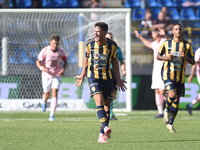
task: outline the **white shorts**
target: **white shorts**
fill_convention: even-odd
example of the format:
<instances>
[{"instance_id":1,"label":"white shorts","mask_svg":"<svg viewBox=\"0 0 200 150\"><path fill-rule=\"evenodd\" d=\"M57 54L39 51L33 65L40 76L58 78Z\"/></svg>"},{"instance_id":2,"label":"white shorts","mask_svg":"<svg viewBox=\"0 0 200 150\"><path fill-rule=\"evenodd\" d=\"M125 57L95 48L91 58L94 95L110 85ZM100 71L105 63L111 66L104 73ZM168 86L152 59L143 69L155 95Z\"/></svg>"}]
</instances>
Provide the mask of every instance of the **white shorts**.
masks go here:
<instances>
[{"instance_id":1,"label":"white shorts","mask_svg":"<svg viewBox=\"0 0 200 150\"><path fill-rule=\"evenodd\" d=\"M151 89L165 89L164 82L161 77L161 72L159 71L153 71L152 74L152 80Z\"/></svg>"},{"instance_id":2,"label":"white shorts","mask_svg":"<svg viewBox=\"0 0 200 150\"><path fill-rule=\"evenodd\" d=\"M56 77L52 78L42 78L42 82L43 90L44 93L47 93L51 91L51 89L59 89L59 88L61 81L61 77Z\"/></svg>"}]
</instances>

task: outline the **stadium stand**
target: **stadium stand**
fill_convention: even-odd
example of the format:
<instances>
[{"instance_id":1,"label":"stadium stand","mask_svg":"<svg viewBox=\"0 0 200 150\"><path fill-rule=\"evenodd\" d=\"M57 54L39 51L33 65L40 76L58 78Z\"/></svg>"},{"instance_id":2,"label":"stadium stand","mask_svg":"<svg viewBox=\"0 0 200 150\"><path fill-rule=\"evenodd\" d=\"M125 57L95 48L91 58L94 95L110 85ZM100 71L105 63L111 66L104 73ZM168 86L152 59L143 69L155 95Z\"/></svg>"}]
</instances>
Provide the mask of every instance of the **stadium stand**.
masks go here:
<instances>
[{"instance_id":1,"label":"stadium stand","mask_svg":"<svg viewBox=\"0 0 200 150\"><path fill-rule=\"evenodd\" d=\"M141 5L141 4L140 0L126 0L124 6L124 7L129 8L140 7Z\"/></svg>"},{"instance_id":2,"label":"stadium stand","mask_svg":"<svg viewBox=\"0 0 200 150\"><path fill-rule=\"evenodd\" d=\"M155 7L157 8L151 8L152 14L152 19L157 19L158 15L158 14L161 10L161 8L159 7Z\"/></svg>"},{"instance_id":3,"label":"stadium stand","mask_svg":"<svg viewBox=\"0 0 200 150\"><path fill-rule=\"evenodd\" d=\"M150 8L155 7L161 7L162 5L156 2L158 1L154 0L148 0L149 4L149 5Z\"/></svg>"},{"instance_id":4,"label":"stadium stand","mask_svg":"<svg viewBox=\"0 0 200 150\"><path fill-rule=\"evenodd\" d=\"M177 8L173 7L169 7L168 9L168 13L170 17L170 19L175 20L179 20L180 18L180 16Z\"/></svg>"},{"instance_id":5,"label":"stadium stand","mask_svg":"<svg viewBox=\"0 0 200 150\"><path fill-rule=\"evenodd\" d=\"M197 19L200 19L200 8L199 6L196 10L196 15Z\"/></svg>"},{"instance_id":6,"label":"stadium stand","mask_svg":"<svg viewBox=\"0 0 200 150\"><path fill-rule=\"evenodd\" d=\"M185 7L187 8L181 8L180 15L180 19L185 20L193 20L197 19L193 8Z\"/></svg>"},{"instance_id":7,"label":"stadium stand","mask_svg":"<svg viewBox=\"0 0 200 150\"><path fill-rule=\"evenodd\" d=\"M132 14L132 20L141 20L145 18L145 9L141 8L134 8Z\"/></svg>"},{"instance_id":8,"label":"stadium stand","mask_svg":"<svg viewBox=\"0 0 200 150\"><path fill-rule=\"evenodd\" d=\"M174 7L175 5L173 1L171 0L158 0L158 3L163 6L170 7Z\"/></svg>"},{"instance_id":9,"label":"stadium stand","mask_svg":"<svg viewBox=\"0 0 200 150\"><path fill-rule=\"evenodd\" d=\"M179 8L184 7L181 5L187 1L188 0L175 0L175 7L181 7Z\"/></svg>"}]
</instances>

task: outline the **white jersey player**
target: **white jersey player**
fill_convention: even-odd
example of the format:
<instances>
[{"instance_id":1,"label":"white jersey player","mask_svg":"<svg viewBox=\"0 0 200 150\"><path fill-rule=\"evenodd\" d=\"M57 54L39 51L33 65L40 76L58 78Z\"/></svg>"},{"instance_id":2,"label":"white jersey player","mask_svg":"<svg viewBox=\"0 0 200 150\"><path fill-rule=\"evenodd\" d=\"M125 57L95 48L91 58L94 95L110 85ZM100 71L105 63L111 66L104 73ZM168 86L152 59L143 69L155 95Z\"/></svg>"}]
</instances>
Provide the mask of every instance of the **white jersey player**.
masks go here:
<instances>
[{"instance_id":1,"label":"white jersey player","mask_svg":"<svg viewBox=\"0 0 200 150\"><path fill-rule=\"evenodd\" d=\"M155 99L158 111L158 115L154 116L156 118L163 117L163 113L164 99L165 90L164 83L161 77L161 69L164 61L161 61L157 60L157 54L160 47L166 39L162 37L160 32L162 31L157 28L155 28L152 32L152 37L154 41L152 42L149 41L144 38L139 34L137 30L135 30L135 34L137 38L141 40L146 46L154 51L154 61L152 75L152 82L151 89L155 89ZM164 32L163 30L162 32Z\"/></svg>"},{"instance_id":2,"label":"white jersey player","mask_svg":"<svg viewBox=\"0 0 200 150\"><path fill-rule=\"evenodd\" d=\"M67 66L67 59L64 50L58 47L60 39L61 38L57 35L53 35L51 36L50 45L42 49L37 58L36 64L38 68L42 71L42 80L43 92L44 92L43 96L42 111L44 112L46 111L47 101L51 94L51 88L52 90L52 94L51 107L49 121L54 121L54 115L56 110L57 102L57 96L61 80L61 77L64 73ZM63 67L61 69L61 62L64 61Z\"/></svg>"}]
</instances>

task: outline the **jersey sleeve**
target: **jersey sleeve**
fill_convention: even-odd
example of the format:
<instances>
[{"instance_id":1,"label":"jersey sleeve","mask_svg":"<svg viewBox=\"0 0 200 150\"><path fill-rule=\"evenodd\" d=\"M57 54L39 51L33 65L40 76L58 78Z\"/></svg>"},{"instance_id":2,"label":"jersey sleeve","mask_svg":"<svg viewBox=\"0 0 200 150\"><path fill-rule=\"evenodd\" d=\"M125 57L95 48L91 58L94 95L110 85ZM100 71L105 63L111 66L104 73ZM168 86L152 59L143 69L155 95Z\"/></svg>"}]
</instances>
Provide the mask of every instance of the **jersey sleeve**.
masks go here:
<instances>
[{"instance_id":1,"label":"jersey sleeve","mask_svg":"<svg viewBox=\"0 0 200 150\"><path fill-rule=\"evenodd\" d=\"M122 52L119 46L117 50L118 51L117 55L117 59L120 61L124 60L124 57Z\"/></svg>"},{"instance_id":2,"label":"jersey sleeve","mask_svg":"<svg viewBox=\"0 0 200 150\"><path fill-rule=\"evenodd\" d=\"M62 60L66 60L67 59L65 51L62 49L62 51L61 56Z\"/></svg>"},{"instance_id":3,"label":"jersey sleeve","mask_svg":"<svg viewBox=\"0 0 200 150\"><path fill-rule=\"evenodd\" d=\"M85 57L89 58L90 51L91 43L90 45L89 40L86 45L86 48Z\"/></svg>"},{"instance_id":4,"label":"jersey sleeve","mask_svg":"<svg viewBox=\"0 0 200 150\"><path fill-rule=\"evenodd\" d=\"M43 48L40 52L37 58L39 61L44 61L45 59L45 48Z\"/></svg>"},{"instance_id":5,"label":"jersey sleeve","mask_svg":"<svg viewBox=\"0 0 200 150\"><path fill-rule=\"evenodd\" d=\"M194 54L193 50L192 45L190 45L188 53L188 55L190 58L194 58Z\"/></svg>"},{"instance_id":6,"label":"jersey sleeve","mask_svg":"<svg viewBox=\"0 0 200 150\"><path fill-rule=\"evenodd\" d=\"M117 50L117 46L114 46L113 44L112 48L113 52L112 58L113 60L117 59L117 52L118 54Z\"/></svg>"},{"instance_id":7,"label":"jersey sleeve","mask_svg":"<svg viewBox=\"0 0 200 150\"><path fill-rule=\"evenodd\" d=\"M165 55L165 50L166 52L165 47L165 41L161 46L158 51L158 55L163 56L164 53Z\"/></svg>"}]
</instances>

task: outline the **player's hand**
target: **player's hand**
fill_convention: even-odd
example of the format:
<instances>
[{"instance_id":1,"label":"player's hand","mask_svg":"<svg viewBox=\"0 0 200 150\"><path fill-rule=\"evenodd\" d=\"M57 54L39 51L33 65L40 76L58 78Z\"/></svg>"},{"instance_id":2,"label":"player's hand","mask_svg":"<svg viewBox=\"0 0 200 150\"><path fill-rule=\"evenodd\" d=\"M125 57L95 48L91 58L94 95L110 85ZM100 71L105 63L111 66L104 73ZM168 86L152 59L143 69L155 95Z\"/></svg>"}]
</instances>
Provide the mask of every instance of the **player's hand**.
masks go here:
<instances>
[{"instance_id":1,"label":"player's hand","mask_svg":"<svg viewBox=\"0 0 200 150\"><path fill-rule=\"evenodd\" d=\"M182 50L178 53L180 53L180 57L184 57L185 55L183 51Z\"/></svg>"},{"instance_id":2,"label":"player's hand","mask_svg":"<svg viewBox=\"0 0 200 150\"><path fill-rule=\"evenodd\" d=\"M121 80L121 79L117 81L117 83L119 91L125 91L127 89L124 83L128 83L124 80Z\"/></svg>"},{"instance_id":3,"label":"player's hand","mask_svg":"<svg viewBox=\"0 0 200 150\"><path fill-rule=\"evenodd\" d=\"M175 56L171 55L171 52L166 56L167 60L171 61L169 60L173 60L173 57Z\"/></svg>"},{"instance_id":4,"label":"player's hand","mask_svg":"<svg viewBox=\"0 0 200 150\"><path fill-rule=\"evenodd\" d=\"M49 73L49 70L47 68L43 67L42 71L43 71L47 73Z\"/></svg>"},{"instance_id":5,"label":"player's hand","mask_svg":"<svg viewBox=\"0 0 200 150\"><path fill-rule=\"evenodd\" d=\"M64 75L65 69L64 68L60 70L59 74Z\"/></svg>"},{"instance_id":6,"label":"player's hand","mask_svg":"<svg viewBox=\"0 0 200 150\"><path fill-rule=\"evenodd\" d=\"M122 72L122 76L125 76L126 75L126 71L124 69Z\"/></svg>"},{"instance_id":7,"label":"player's hand","mask_svg":"<svg viewBox=\"0 0 200 150\"><path fill-rule=\"evenodd\" d=\"M134 30L135 35L138 39L139 38L141 37L138 31L136 30Z\"/></svg>"},{"instance_id":8,"label":"player's hand","mask_svg":"<svg viewBox=\"0 0 200 150\"><path fill-rule=\"evenodd\" d=\"M188 83L191 83L193 79L193 77L194 76L190 75L187 80Z\"/></svg>"},{"instance_id":9,"label":"player's hand","mask_svg":"<svg viewBox=\"0 0 200 150\"><path fill-rule=\"evenodd\" d=\"M82 82L83 84L84 78L85 77L78 75L73 78L77 79L76 83L75 81L75 86L79 87L80 85L81 87Z\"/></svg>"}]
</instances>

